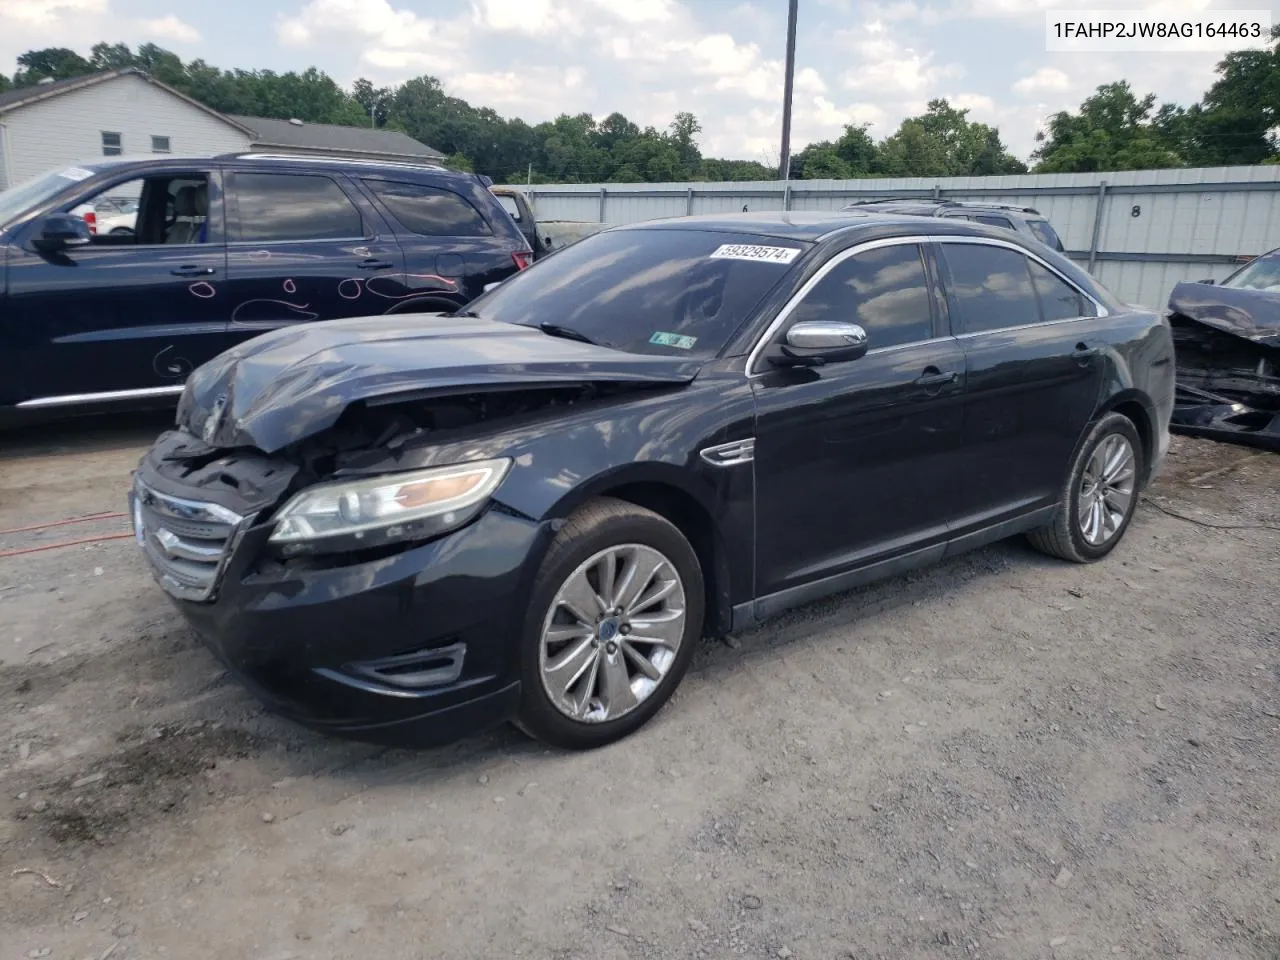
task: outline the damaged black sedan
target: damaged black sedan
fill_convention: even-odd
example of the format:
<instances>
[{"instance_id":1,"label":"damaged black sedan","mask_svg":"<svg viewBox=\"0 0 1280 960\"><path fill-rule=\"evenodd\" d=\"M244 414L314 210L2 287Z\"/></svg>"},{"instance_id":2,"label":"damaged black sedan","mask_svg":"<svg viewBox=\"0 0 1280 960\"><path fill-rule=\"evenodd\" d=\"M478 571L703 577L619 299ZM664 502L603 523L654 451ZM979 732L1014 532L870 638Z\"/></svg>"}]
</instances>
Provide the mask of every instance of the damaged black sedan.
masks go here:
<instances>
[{"instance_id":1,"label":"damaged black sedan","mask_svg":"<svg viewBox=\"0 0 1280 960\"><path fill-rule=\"evenodd\" d=\"M1280 250L1275 250L1254 259L1219 284L1208 281L1179 283L1172 291L1168 307L1177 356L1177 400L1172 421L1173 431L1280 452Z\"/></svg>"},{"instance_id":2,"label":"damaged black sedan","mask_svg":"<svg viewBox=\"0 0 1280 960\"><path fill-rule=\"evenodd\" d=\"M335 321L271 333L236 347L192 373L180 402L176 429L161 436L139 465L130 499L136 536L161 586L224 662L274 709L315 728L358 738L413 744L440 743L507 719L548 743L574 748L602 745L634 731L660 709L687 670L697 640L749 626L786 608L1018 533L1054 556L1081 563L1104 558L1120 540L1166 450L1173 399L1173 341L1161 315L1126 308L1064 257L993 227L853 212L684 218L613 228L554 254L452 315L406 315Z\"/></svg>"}]
</instances>

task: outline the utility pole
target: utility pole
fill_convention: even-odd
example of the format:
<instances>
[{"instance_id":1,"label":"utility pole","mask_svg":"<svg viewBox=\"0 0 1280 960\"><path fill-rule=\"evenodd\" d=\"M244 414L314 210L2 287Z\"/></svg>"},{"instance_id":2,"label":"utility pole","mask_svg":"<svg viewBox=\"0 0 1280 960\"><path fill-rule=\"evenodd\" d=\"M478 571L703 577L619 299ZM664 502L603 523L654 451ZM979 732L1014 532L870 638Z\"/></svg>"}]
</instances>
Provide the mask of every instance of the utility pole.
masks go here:
<instances>
[{"instance_id":1,"label":"utility pole","mask_svg":"<svg viewBox=\"0 0 1280 960\"><path fill-rule=\"evenodd\" d=\"M779 174L779 179L785 182L789 179L790 155L790 135L795 54L795 46L798 9L798 0L789 0L789 12L784 89L784 95Z\"/></svg>"},{"instance_id":2,"label":"utility pole","mask_svg":"<svg viewBox=\"0 0 1280 960\"><path fill-rule=\"evenodd\" d=\"M531 184L532 168L532 164L530 161L528 165L527 182L527 186Z\"/></svg>"}]
</instances>

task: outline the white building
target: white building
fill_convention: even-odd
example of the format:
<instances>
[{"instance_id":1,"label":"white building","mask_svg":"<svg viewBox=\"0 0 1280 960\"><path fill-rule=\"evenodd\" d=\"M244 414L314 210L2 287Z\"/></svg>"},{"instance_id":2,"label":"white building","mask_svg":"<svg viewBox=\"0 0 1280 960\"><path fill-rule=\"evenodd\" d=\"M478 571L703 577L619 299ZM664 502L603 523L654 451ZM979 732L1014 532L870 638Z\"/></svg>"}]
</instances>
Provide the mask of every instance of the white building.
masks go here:
<instances>
[{"instance_id":1,"label":"white building","mask_svg":"<svg viewBox=\"0 0 1280 960\"><path fill-rule=\"evenodd\" d=\"M0 93L0 190L56 168L90 161L103 156L160 153L207 155L251 151L318 154L406 162L439 161L444 155L400 132L251 117L229 117L205 106L132 67L41 84Z\"/></svg>"}]
</instances>

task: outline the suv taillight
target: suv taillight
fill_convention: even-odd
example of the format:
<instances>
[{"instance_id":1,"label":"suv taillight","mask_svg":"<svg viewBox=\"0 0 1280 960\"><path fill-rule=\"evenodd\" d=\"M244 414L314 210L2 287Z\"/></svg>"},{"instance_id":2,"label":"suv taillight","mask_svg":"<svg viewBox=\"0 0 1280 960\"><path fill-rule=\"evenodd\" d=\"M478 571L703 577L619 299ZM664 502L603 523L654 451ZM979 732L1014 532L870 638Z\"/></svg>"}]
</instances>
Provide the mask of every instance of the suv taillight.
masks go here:
<instances>
[{"instance_id":1,"label":"suv taillight","mask_svg":"<svg viewBox=\"0 0 1280 960\"><path fill-rule=\"evenodd\" d=\"M92 211L84 213L82 218L87 225L89 229L90 234L96 234L97 227L96 222L96 213Z\"/></svg>"},{"instance_id":2,"label":"suv taillight","mask_svg":"<svg viewBox=\"0 0 1280 960\"><path fill-rule=\"evenodd\" d=\"M518 270L523 270L530 266L533 256L532 251L521 251L511 254L516 265Z\"/></svg>"}]
</instances>

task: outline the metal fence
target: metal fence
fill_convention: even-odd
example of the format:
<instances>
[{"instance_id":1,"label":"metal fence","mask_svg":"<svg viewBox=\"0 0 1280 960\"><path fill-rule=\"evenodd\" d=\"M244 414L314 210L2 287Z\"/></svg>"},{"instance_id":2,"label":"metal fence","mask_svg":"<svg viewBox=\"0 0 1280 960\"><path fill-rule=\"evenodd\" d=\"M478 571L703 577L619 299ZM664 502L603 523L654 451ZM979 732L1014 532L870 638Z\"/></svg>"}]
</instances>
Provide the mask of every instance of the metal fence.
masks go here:
<instances>
[{"instance_id":1,"label":"metal fence","mask_svg":"<svg viewBox=\"0 0 1280 960\"><path fill-rule=\"evenodd\" d=\"M716 183L513 185L527 193L540 219L595 221L612 225L665 217L748 210L833 210L854 199L874 197L928 197L996 201L1034 207L1050 219L1072 258L1095 275L1123 301L1162 308L1172 287L1182 279L1223 278L1249 258L1280 246L1280 165L1258 166L971 178Z\"/></svg>"}]
</instances>

